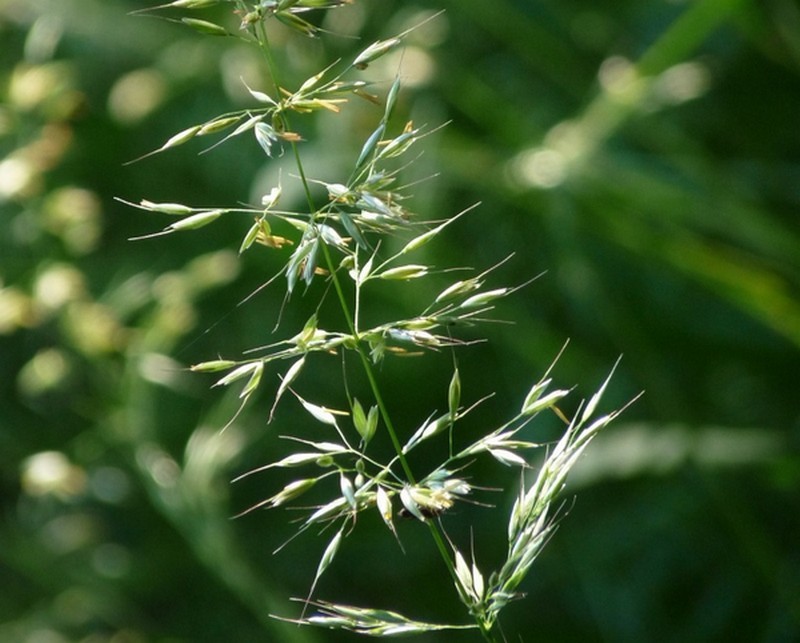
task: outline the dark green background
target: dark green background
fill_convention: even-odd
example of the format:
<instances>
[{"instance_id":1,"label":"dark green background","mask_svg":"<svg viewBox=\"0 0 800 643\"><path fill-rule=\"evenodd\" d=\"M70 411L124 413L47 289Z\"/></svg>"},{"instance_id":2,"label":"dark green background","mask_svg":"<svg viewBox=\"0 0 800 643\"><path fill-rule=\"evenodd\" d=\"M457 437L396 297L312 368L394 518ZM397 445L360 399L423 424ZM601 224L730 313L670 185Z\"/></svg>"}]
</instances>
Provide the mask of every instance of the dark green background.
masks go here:
<instances>
[{"instance_id":1,"label":"dark green background","mask_svg":"<svg viewBox=\"0 0 800 643\"><path fill-rule=\"evenodd\" d=\"M604 402L608 410L646 392L590 449L573 477L562 524L524 585L528 598L509 607L503 621L509 642L788 641L800 639L800 459L800 118L800 8L790 0L623 1L443 0L434 3L361 0L325 26L345 32L364 19L360 42L336 36L300 43L282 29L274 34L288 85L444 7L447 13L408 38L403 71L412 78L423 55L430 72L401 96L397 123L450 124L420 144L424 153L407 174L408 180L440 175L413 188L412 209L438 219L482 201L421 257L439 267L470 265L481 271L512 253L491 284L511 285L547 273L498 307L497 317L514 322L464 331L490 341L458 352L466 401L497 391L463 429L476 435L508 417L569 337L570 344L553 374L560 387L577 386L573 404L599 386L620 353L624 357ZM114 197L216 206L258 200L282 173L287 204L294 198L289 156L268 161L252 139L237 140L200 156L197 142L132 165L123 165L190 125L246 103L238 77L251 78L253 58L231 39L202 37L174 23L126 14L146 3L116 0L0 0L0 351L0 642L345 641L354 636L282 627L267 614L298 615L286 596L304 596L328 537L307 533L275 557L271 553L292 531L283 511L228 518L280 487L279 475L228 483L238 473L276 458L286 446L275 438L306 420L287 399L268 428L274 373L233 428L218 432L236 410L236 399L183 367L269 342L283 293L280 282L239 308L237 303L280 268L285 256L261 251L234 257L248 223L223 219L205 230L138 242L126 239L157 230L170 221L114 202ZM319 586L320 598L392 608L423 620L464 622L464 616L425 532L413 523L399 524L405 557L375 517L364 518ZM356 102L341 115L297 121L311 176L340 182L381 113ZM433 409L444 409L452 360L444 354L386 362L379 373L398 425L411 432ZM498 510L461 506L444 524L466 544L471 523L479 562L487 571L501 559L508 496L482 493ZM444 274L424 284L388 290L374 302L376 319L413 314L449 281ZM341 406L340 363L318 359L297 388L313 401ZM289 336L304 322L319 292L293 298L279 331ZM566 160L547 186L522 169L534 159ZM618 79L631 62L647 77L636 87ZM150 107L132 112L144 91L136 79L157 91ZM377 65L371 73L385 91L395 68ZM429 641L473 641L464 633L419 637ZM535 427L536 440L554 437L558 423ZM480 474L509 475L488 464Z\"/></svg>"}]
</instances>

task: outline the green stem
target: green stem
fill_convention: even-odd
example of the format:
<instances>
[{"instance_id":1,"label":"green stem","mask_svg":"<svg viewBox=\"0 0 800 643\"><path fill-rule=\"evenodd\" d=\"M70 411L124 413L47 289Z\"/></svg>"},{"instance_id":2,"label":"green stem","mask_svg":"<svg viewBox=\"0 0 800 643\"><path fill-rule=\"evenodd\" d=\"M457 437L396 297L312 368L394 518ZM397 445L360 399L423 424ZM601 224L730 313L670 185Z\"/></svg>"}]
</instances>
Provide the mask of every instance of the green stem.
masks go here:
<instances>
[{"instance_id":1,"label":"green stem","mask_svg":"<svg viewBox=\"0 0 800 643\"><path fill-rule=\"evenodd\" d=\"M355 340L357 353L358 353L380 412L402 467L410 483L415 485L415 478L407 461L387 408L382 396L367 354L363 346L352 314L327 244L321 243L323 254L349 331ZM296 142L292 142L291 146L300 178L311 214L317 211L310 191L310 187ZM277 87L279 83L277 71L265 29L259 24L258 29L258 37L265 55L273 80ZM287 129L291 128L286 114L282 114L282 119Z\"/></svg>"},{"instance_id":2,"label":"green stem","mask_svg":"<svg viewBox=\"0 0 800 643\"><path fill-rule=\"evenodd\" d=\"M274 87L277 99L280 99L280 83L278 75L277 66L274 59L266 30L262 22L258 22L254 30L254 35L265 58Z\"/></svg>"},{"instance_id":3,"label":"green stem","mask_svg":"<svg viewBox=\"0 0 800 643\"><path fill-rule=\"evenodd\" d=\"M638 72L645 76L653 76L660 73L689 56L708 36L715 29L743 4L743 0L702 0L692 4L670 26L641 56L637 64Z\"/></svg>"},{"instance_id":4,"label":"green stem","mask_svg":"<svg viewBox=\"0 0 800 643\"><path fill-rule=\"evenodd\" d=\"M416 479L406 458L376 377L368 354L364 346L341 283L328 246L324 242L321 244L326 266L329 271L346 324L355 341L355 349L358 354L383 421L408 482L412 485L416 484ZM438 551L454 583L459 583L453 562L440 526L432 520L428 520L427 524ZM291 145L296 165L308 204L312 222L314 213L318 211L312 197L309 184L296 142L292 141ZM257 37L265 56L276 89L279 93L279 80L275 63L264 26L259 24L257 28ZM497 643L490 626L486 626L478 616L473 615L483 638L489 643ZM285 113L280 115L286 129L290 130L289 118Z\"/></svg>"}]
</instances>

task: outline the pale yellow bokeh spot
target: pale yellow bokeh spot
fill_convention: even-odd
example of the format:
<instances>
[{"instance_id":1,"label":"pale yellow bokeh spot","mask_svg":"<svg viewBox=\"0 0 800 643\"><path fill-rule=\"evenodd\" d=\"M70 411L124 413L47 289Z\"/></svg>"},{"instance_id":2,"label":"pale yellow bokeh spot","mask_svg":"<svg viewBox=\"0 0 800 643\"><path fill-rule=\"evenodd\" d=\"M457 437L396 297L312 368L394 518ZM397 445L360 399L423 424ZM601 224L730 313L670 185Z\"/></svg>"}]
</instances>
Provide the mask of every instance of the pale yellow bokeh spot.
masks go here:
<instances>
[{"instance_id":1,"label":"pale yellow bokeh spot","mask_svg":"<svg viewBox=\"0 0 800 643\"><path fill-rule=\"evenodd\" d=\"M167 93L167 84L161 73L153 69L141 69L127 73L118 79L109 93L108 104L109 113L117 122L127 125L134 124L142 120L158 108L163 102Z\"/></svg>"},{"instance_id":2,"label":"pale yellow bokeh spot","mask_svg":"<svg viewBox=\"0 0 800 643\"><path fill-rule=\"evenodd\" d=\"M86 476L84 470L70 462L66 455L58 451L45 451L33 455L24 461L21 478L22 487L25 493L34 496L54 495L63 498L73 497L82 494L86 487Z\"/></svg>"}]
</instances>

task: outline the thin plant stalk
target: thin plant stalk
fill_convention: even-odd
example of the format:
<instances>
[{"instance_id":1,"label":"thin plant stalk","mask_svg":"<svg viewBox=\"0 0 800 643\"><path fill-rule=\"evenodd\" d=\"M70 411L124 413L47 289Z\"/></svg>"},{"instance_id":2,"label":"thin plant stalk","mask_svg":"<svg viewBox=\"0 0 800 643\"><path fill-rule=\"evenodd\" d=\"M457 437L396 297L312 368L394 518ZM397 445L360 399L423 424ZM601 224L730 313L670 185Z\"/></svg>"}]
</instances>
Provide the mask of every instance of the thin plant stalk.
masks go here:
<instances>
[{"instance_id":1,"label":"thin plant stalk","mask_svg":"<svg viewBox=\"0 0 800 643\"><path fill-rule=\"evenodd\" d=\"M274 468L312 467L312 474L294 479L275 494L243 512L288 504L316 485L336 484L334 499L311 509L295 535L313 527L331 527L334 533L322 555L298 623L384 636L450 629L476 629L487 643L498 643L499 612L518 595L517 590L554 528L552 505L562 491L568 473L592 438L620 412L594 417L608 379L576 414L530 484L523 482L508 522L508 555L503 565L486 578L474 559L470 565L444 528L441 515L474 489L459 473L478 457L487 456L508 467L531 468L524 453L541 445L522 438L522 431L541 413L551 411L564 418L557 405L570 391L550 389L549 371L532 386L514 417L466 445L456 445L454 428L480 401L467 406L461 403L461 379L454 356L445 414L432 413L403 445L373 367L390 350L440 349L460 345L452 329L485 321L496 302L528 284L490 288L485 280L504 260L476 275L452 282L414 317L386 322L372 328L361 328L362 287L369 280L415 281L434 272L431 267L406 259L472 208L442 221L429 222L420 234L403 203L403 187L394 188L398 171L389 164L428 133L410 123L395 136L387 128L400 85L398 76L387 95L380 123L364 143L346 184L322 182L308 177L288 112L338 111L343 94L363 95L366 82L345 80L345 71L330 78L331 66L308 78L294 93L284 89L264 21L274 18L305 35L317 35L319 29L302 17L308 11L337 8L353 0L265 0L250 8L244 0L235 1L243 26L262 54L278 99L247 87L258 108L225 114L175 134L154 153L227 128L234 128L221 142L251 131L268 157L276 146L290 146L309 212L295 212L277 208L280 185L262 198L263 208L206 208L141 200L137 209L182 217L159 232L137 238L149 238L198 229L229 215L249 214L255 219L240 245L240 254L257 242L278 249L290 241L272 233L270 220L291 225L301 236L284 267L288 300L299 279L309 287L320 267L327 273L344 317L344 331L320 328L319 307L296 336L246 351L243 360L216 359L192 366L197 372L226 372L213 386L229 386L241 381L241 405L231 424L257 388L267 365L292 360L280 379L269 419L284 394L294 397L313 419L336 430L331 440L317 441L298 435L288 436L299 448L290 455L240 475L237 479ZM384 609L364 608L312 600L319 580L332 563L342 543L354 530L358 512L377 510L394 538L393 506L399 499L406 513L425 523L459 597L475 624L455 625L421 622ZM343 379L349 411L331 409L304 398L294 385L314 352L337 354L349 350L356 352L374 404L365 406L350 391L345 370ZM447 456L428 474L413 473L407 454L424 443L426 448L444 433L447 437ZM361 69L400 45L411 29L365 47L346 71ZM397 228L410 235L403 248L388 258L378 257L379 242L372 248L366 237L393 234ZM381 420L396 455L386 464L365 452ZM223 26L188 17L182 21L206 34L231 36ZM225 0L176 0L159 8L205 8ZM311 190L311 182L325 184L331 202L317 208ZM350 440L340 423L345 416L361 440ZM352 304L342 281L343 273L355 282ZM315 605L319 612L306 618L307 606ZM333 252L344 255L338 267Z\"/></svg>"},{"instance_id":2,"label":"thin plant stalk","mask_svg":"<svg viewBox=\"0 0 800 643\"><path fill-rule=\"evenodd\" d=\"M365 352L349 307L328 247L323 243L322 250L348 328L356 339L356 350L390 438L400 463L411 485L416 485L416 479L402 450L401 444L368 357ZM442 534L436 522L429 521L428 526L437 549L452 579L457 582L457 575ZM264 26L259 22L257 29L259 44L267 60L276 90L280 84L274 58ZM308 204L310 212L315 212L316 208L312 197L309 184L296 142L292 141L291 146L295 162ZM482 627L480 620L476 620L482 635L487 641L494 642L491 632ZM283 119L287 129L291 129L288 117L284 115Z\"/></svg>"}]
</instances>

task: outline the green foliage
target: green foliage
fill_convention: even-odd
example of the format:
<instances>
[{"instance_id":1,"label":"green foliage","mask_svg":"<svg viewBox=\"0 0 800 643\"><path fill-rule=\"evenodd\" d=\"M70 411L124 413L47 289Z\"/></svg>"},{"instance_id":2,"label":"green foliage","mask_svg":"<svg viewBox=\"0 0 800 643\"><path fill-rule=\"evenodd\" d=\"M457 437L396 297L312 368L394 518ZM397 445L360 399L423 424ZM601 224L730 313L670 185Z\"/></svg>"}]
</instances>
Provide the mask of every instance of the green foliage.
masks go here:
<instances>
[{"instance_id":1,"label":"green foliage","mask_svg":"<svg viewBox=\"0 0 800 643\"><path fill-rule=\"evenodd\" d=\"M592 443L571 478L579 500L521 588L529 600L509 604L502 614L508 639L543 640L792 640L797 637L800 581L794 564L797 482L798 265L797 203L798 17L792 2L598 3L460 0L432 5L392 1L342 6L323 19L298 4L265 3L264 11L282 11L283 25L270 34L284 86L295 92L311 80L292 131L271 119L282 96L263 81L260 58L237 40L248 14L231 16L229 3L177 0L162 11L174 22L125 16L145 3L72 0L46 4L0 1L0 147L0 353L3 520L0 530L0 574L15 590L1 594L0 640L339 640L336 634L282 624L267 615L297 613L283 599L306 594L335 528L319 537L311 530L271 556L293 532L275 511L228 519L259 502L321 505L356 482L357 469L317 481L295 468L274 467L229 486L229 478L297 452L264 427L283 373L286 384L272 427L307 427L318 446L331 438L290 391L323 409L348 408L352 417L334 416L357 452L393 457L366 382L352 375L352 405L340 405L341 363L321 352L252 369L229 387L206 387L262 353L224 361L276 326L283 296L276 282L251 296L297 249L290 212L303 208L289 138L298 135L316 203L339 194L338 235L362 243L347 171L372 159L380 141L404 136L405 113L418 131L399 184L410 186L401 207L431 214L438 222L380 247L391 257L419 238L395 263L366 271L364 327L382 333L385 319L411 320L452 307L548 271L524 291L494 301L508 326L447 325L463 341L491 339L460 350L455 370L448 349L423 377L418 359L384 359L377 372L397 401L389 410L406 437L427 435L411 452L421 470L436 471L426 446L464 437L474 443L510 409L537 409L557 382L600 382L619 352L625 355L604 398L618 406L644 388L647 394ZM400 520L401 502L382 487L319 581L317 595L341 598L342 606L319 602L319 618L354 618L361 627L418 627L399 613L351 607L376 604L372 580L380 569L382 603L428 622L463 622L464 614L447 606L454 584L467 600L481 601L507 554L492 547L499 525L474 519L521 504L518 477L491 457L451 476L472 484L508 471L512 497L473 487L470 495L496 509L455 502L442 518L449 533L474 524L474 539L444 550L455 561L456 579L443 579L416 520ZM308 327L303 342L345 325L332 306L315 309L324 274L299 275L279 329ZM363 72L370 85L321 96L312 93L335 79L345 62L313 82L307 71L356 57L431 17L441 7L447 13L421 26ZM220 212L219 218L195 232L168 228L185 217ZM188 15L234 35L210 39L179 20ZM512 258L485 275L443 272L445 266L490 266L514 250ZM453 411L491 390L499 391L452 427ZM571 344L550 375L529 389L530 377L546 369L568 335ZM392 95L394 117L383 126L371 97ZM559 420L554 420L523 441L557 443ZM161 146L180 130L189 138L138 164L125 163ZM247 114L264 117L242 136L198 155L247 123ZM431 631L420 640L473 640L476 633ZM481 208L428 237L446 218L478 201ZM286 47L293 29L318 36ZM151 230L168 232L166 238L127 242ZM250 402L224 432L218 431L237 412L243 391ZM204 361L214 380L187 372ZM150 222L113 197L142 205ZM449 125L421 142L417 138L447 120ZM408 354L429 347L404 342Z\"/></svg>"}]
</instances>

